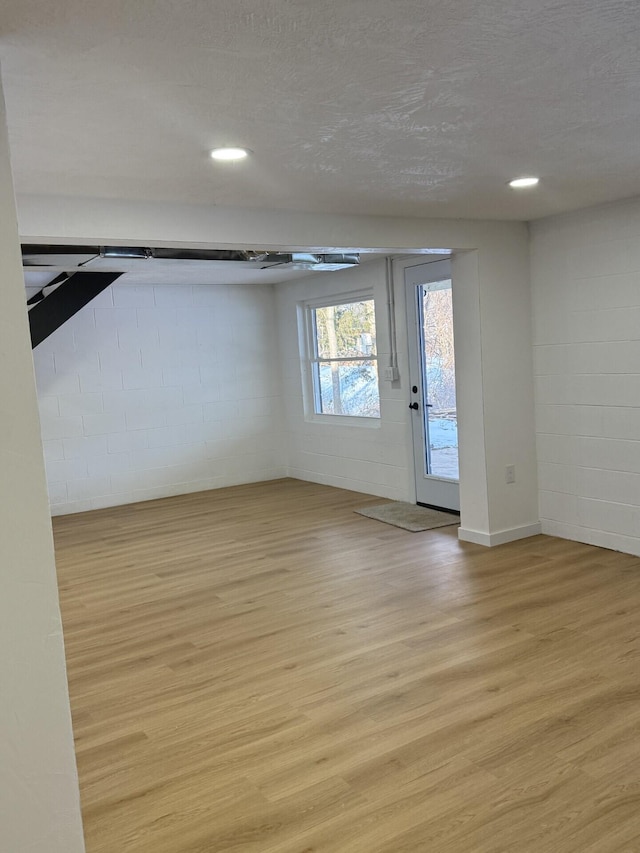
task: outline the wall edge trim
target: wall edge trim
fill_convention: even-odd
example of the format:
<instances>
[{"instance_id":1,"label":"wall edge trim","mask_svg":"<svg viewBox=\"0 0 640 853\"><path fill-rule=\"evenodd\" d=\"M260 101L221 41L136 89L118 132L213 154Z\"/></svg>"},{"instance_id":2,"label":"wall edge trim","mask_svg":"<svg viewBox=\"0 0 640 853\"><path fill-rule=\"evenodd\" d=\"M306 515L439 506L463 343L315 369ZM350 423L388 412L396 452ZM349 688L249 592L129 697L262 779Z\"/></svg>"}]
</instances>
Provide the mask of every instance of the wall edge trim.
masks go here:
<instances>
[{"instance_id":1,"label":"wall edge trim","mask_svg":"<svg viewBox=\"0 0 640 853\"><path fill-rule=\"evenodd\" d=\"M458 531L458 536L459 540L488 547L492 547L525 538L537 535L542 532L542 526L540 521L533 523L490 533L472 530L460 527Z\"/></svg>"}]
</instances>

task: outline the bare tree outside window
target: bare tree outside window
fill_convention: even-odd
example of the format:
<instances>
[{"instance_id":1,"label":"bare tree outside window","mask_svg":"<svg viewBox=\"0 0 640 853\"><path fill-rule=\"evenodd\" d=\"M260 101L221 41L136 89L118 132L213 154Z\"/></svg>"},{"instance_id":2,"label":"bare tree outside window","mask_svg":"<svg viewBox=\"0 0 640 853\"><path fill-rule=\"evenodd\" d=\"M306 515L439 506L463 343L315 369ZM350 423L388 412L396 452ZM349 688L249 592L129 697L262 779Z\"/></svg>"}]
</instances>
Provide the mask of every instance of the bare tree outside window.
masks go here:
<instances>
[{"instance_id":1,"label":"bare tree outside window","mask_svg":"<svg viewBox=\"0 0 640 853\"><path fill-rule=\"evenodd\" d=\"M422 287L422 306L424 353L424 372L428 394L429 407L427 413L430 456L429 470L432 475L455 479L459 478L458 456L457 406L456 401L454 340L451 285L432 288L428 285Z\"/></svg>"},{"instance_id":2,"label":"bare tree outside window","mask_svg":"<svg viewBox=\"0 0 640 853\"><path fill-rule=\"evenodd\" d=\"M316 413L365 417L380 417L374 299L367 299L342 304L321 306L312 309L312 325L314 337L312 362L316 405Z\"/></svg>"},{"instance_id":3,"label":"bare tree outside window","mask_svg":"<svg viewBox=\"0 0 640 853\"><path fill-rule=\"evenodd\" d=\"M423 292L424 341L425 347L425 362L427 370L427 384L429 391L429 401L436 411L443 412L456 411L454 342L452 316L452 289L429 290L425 288Z\"/></svg>"}]
</instances>

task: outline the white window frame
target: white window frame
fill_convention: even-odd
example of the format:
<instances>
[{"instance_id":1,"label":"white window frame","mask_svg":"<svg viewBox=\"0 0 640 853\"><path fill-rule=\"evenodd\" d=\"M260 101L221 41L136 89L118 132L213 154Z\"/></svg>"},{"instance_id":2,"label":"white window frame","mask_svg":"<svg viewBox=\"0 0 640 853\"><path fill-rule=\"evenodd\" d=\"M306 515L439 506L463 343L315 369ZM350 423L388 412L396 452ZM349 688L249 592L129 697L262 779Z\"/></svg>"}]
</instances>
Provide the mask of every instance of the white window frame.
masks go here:
<instances>
[{"instance_id":1,"label":"white window frame","mask_svg":"<svg viewBox=\"0 0 640 853\"><path fill-rule=\"evenodd\" d=\"M305 420L310 422L371 428L380 428L381 416L338 415L320 412L321 404L318 372L320 363L329 363L331 359L319 358L317 351L317 336L314 313L315 309L365 301L372 301L376 310L376 303L373 288L303 301L299 306L299 326L302 332L301 339L301 351L303 358L303 385L305 408ZM353 357L341 359L334 359L334 361L375 361L378 365L377 322L376 316L376 354L371 356ZM380 379L378 371L378 394L380 399Z\"/></svg>"}]
</instances>

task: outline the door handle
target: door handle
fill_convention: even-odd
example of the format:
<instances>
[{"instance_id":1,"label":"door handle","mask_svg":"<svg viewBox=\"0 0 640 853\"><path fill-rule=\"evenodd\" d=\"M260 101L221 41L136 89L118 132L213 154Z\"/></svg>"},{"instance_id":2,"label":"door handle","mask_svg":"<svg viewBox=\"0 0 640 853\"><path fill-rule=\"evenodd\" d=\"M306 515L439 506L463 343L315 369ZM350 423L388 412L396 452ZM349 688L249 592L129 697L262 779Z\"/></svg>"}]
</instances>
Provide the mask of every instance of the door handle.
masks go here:
<instances>
[{"instance_id":1,"label":"door handle","mask_svg":"<svg viewBox=\"0 0 640 853\"><path fill-rule=\"evenodd\" d=\"M419 404L416 402L409 404L409 409L416 410L420 409L419 408Z\"/></svg>"}]
</instances>

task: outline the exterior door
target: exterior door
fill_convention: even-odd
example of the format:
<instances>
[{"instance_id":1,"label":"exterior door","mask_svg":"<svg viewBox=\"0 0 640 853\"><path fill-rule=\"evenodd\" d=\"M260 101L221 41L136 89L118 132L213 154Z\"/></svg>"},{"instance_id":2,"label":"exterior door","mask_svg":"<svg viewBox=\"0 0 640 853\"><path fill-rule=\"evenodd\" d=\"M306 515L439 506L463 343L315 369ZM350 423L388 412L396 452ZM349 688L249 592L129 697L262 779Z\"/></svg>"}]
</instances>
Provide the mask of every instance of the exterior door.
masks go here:
<instances>
[{"instance_id":1,"label":"exterior door","mask_svg":"<svg viewBox=\"0 0 640 853\"><path fill-rule=\"evenodd\" d=\"M409 346L410 384L409 405L411 410L417 502L449 510L459 511L459 481L455 363L453 338L452 286L449 260L416 265L405 269L405 279Z\"/></svg>"}]
</instances>

